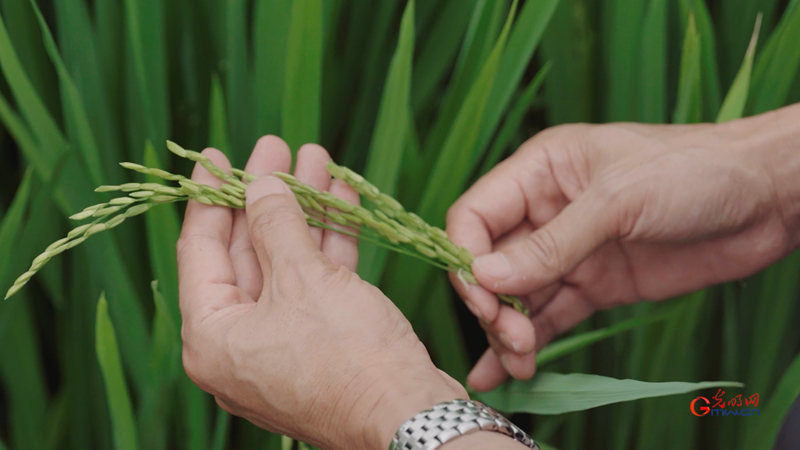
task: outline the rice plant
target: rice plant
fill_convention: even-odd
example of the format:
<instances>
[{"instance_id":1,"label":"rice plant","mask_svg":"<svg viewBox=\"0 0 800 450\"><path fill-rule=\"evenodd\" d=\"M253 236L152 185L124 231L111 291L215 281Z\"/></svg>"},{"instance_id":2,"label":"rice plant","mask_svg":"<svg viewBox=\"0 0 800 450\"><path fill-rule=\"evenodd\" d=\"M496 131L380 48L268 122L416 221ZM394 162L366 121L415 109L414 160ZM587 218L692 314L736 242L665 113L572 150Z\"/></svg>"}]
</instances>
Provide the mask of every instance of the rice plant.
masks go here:
<instances>
[{"instance_id":1,"label":"rice plant","mask_svg":"<svg viewBox=\"0 0 800 450\"><path fill-rule=\"evenodd\" d=\"M432 227L441 227L447 208L469 184L536 131L564 122L688 122L724 120L765 111L800 100L800 2L794 0L669 1L665 0L432 0L402 1L288 0L172 1L0 0L0 134L6 162L0 169L0 287L7 290L44 248L61 250L100 228L89 225L70 237L71 215L91 221L104 214L148 211L97 235L51 260L15 296L0 305L0 449L121 448L163 449L286 448L298 444L228 416L186 378L181 369L174 244L179 230L181 202L167 201L175 188L200 198L204 188L161 177L186 173L192 162L157 149L169 138L194 149L209 145L225 150L234 166L241 166L259 135L282 135L294 150L307 141L328 147L336 161L358 173ZM659 304L645 304L599 313L539 354L541 372L554 372L486 394L535 436L557 448L769 448L800 386L798 280L799 258L795 253L756 276ZM450 288L442 270L363 239L359 275L381 287L413 323L441 368L462 381L483 344L480 330ZM743 392L760 392L761 416L707 421L689 414L690 387L666 382L722 379L744 382ZM677 395L574 411L605 404L590 393L578 406L567 399L575 387L601 394L612 392ZM129 200L114 200L95 186L117 186ZM541 396L553 383L566 391L553 402ZM631 378L655 385L616 383ZM233 188L218 198L236 199ZM365 209L381 211L373 198Z\"/></svg>"}]
</instances>

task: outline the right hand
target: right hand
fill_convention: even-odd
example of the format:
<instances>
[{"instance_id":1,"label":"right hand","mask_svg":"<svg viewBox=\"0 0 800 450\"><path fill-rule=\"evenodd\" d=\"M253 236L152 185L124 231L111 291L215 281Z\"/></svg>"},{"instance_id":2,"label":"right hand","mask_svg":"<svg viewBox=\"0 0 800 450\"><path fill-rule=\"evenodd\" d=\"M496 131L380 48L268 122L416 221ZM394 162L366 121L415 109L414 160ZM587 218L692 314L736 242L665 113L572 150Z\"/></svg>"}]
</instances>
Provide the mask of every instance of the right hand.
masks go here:
<instances>
[{"instance_id":1,"label":"right hand","mask_svg":"<svg viewBox=\"0 0 800 450\"><path fill-rule=\"evenodd\" d=\"M475 390L489 390L504 381L508 374L516 378L530 378L535 370L535 353L556 335L567 330L598 310L639 301L664 299L712 284L748 276L783 256L796 246L775 168L768 159L776 157L754 136L780 118L765 116L719 125L568 125L547 130L524 143L518 151L479 180L448 211L447 230L454 242L471 250L477 257L471 267L481 286L470 286L452 277L453 284L486 331L493 351L487 350L467 379ZM533 313L530 319L499 303L493 292L520 296Z\"/></svg>"}]
</instances>

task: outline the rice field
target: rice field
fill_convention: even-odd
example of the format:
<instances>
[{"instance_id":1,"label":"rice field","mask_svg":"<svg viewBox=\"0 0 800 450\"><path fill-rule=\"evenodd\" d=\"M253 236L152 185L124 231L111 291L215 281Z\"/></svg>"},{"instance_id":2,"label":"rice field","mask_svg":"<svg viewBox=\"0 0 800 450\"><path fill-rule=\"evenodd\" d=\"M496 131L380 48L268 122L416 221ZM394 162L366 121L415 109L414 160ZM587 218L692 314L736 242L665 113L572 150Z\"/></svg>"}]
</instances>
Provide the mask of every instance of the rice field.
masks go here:
<instances>
[{"instance_id":1,"label":"rice field","mask_svg":"<svg viewBox=\"0 0 800 450\"><path fill-rule=\"evenodd\" d=\"M227 0L69 0L0 0L0 249L0 288L4 293L42 251L77 225L68 216L111 198L95 186L156 182L155 177L120 167L121 160L188 176L192 162L166 151L168 139L195 150L210 146L226 151L235 167L242 167L257 137L278 134L295 150L306 141L325 145L337 162L354 170L433 226L443 226L446 209L477 178L536 132L560 123L625 121L679 123L726 121L800 102L800 0L522 0ZM286 449L308 447L230 416L187 379L181 367L175 250L183 204L166 203L130 219L50 260L15 296L0 304L0 449ZM506 391L487 394L486 401L507 412L548 449L771 448L786 413L800 392L800 338L798 296L800 261L795 253L755 276L659 303L645 303L598 313L540 353L538 381L511 383ZM485 345L483 333L450 287L444 270L368 242L360 243L359 275L380 287L410 319L438 366L462 382ZM732 393L759 394L760 415L751 417L695 417L688 405L699 393L712 397L718 388L705 385L640 384L625 378L651 383L723 380L743 383L745 387L723 387ZM562 391L549 401L538 394L548 384ZM597 400L616 390L620 404Z\"/></svg>"}]
</instances>

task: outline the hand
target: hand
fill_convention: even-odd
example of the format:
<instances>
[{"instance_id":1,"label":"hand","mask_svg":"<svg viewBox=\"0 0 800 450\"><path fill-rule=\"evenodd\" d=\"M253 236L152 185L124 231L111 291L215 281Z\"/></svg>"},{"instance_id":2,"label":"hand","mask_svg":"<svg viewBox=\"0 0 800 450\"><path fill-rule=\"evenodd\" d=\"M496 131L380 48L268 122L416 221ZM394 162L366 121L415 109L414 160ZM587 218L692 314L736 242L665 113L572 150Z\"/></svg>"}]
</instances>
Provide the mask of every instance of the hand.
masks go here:
<instances>
[{"instance_id":1,"label":"hand","mask_svg":"<svg viewBox=\"0 0 800 450\"><path fill-rule=\"evenodd\" d=\"M214 395L222 408L261 426L325 448L386 448L397 427L416 413L441 401L467 397L463 387L433 366L427 352L400 311L377 289L356 276L357 247L352 238L330 231L308 228L300 207L286 185L277 178L263 175L290 170L291 154L283 140L267 136L258 141L245 170L260 177L248 186L246 213L190 201L177 247L179 268L184 366L189 377L200 387ZM355 203L358 195L343 182L332 181L324 165L330 158L322 147L307 144L299 151L294 175L301 181ZM198 165L192 179L216 187L220 181ZM221 152L209 148L203 152L225 171L231 167Z\"/></svg>"},{"instance_id":2,"label":"hand","mask_svg":"<svg viewBox=\"0 0 800 450\"><path fill-rule=\"evenodd\" d=\"M471 372L468 383L477 390L488 390L503 382L508 373L517 378L530 378L535 370L535 353L557 334L566 331L599 309L645 300L659 300L698 289L711 284L748 276L788 253L797 243L790 231L796 228L787 204L795 202L783 193L788 185L797 185L797 157L787 157L788 142L796 142L798 106L776 113L721 125L672 126L625 124L564 126L550 129L529 140L514 154L483 177L454 204L448 214L447 228L452 240L479 255L471 266L481 286L468 286L452 277L454 285L486 330L492 351L487 351ZM492 292L519 295L532 312L531 320L498 303ZM793 130L794 140L781 136L781 129ZM795 182L781 166L791 167ZM770 136L764 130L776 130Z\"/></svg>"}]
</instances>

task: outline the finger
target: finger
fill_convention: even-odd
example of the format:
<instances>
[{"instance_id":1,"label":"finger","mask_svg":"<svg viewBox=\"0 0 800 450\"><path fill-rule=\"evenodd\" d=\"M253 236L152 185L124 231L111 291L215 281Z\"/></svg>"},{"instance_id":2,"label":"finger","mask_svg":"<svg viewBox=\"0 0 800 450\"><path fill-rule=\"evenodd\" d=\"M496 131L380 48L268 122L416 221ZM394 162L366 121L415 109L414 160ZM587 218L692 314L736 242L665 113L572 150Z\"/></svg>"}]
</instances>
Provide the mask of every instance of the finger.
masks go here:
<instances>
[{"instance_id":1,"label":"finger","mask_svg":"<svg viewBox=\"0 0 800 450\"><path fill-rule=\"evenodd\" d=\"M522 355L532 352L535 348L535 332L534 327L530 319L507 305L503 305L500 309L499 313L495 321L490 323L482 322L485 331L501 344L507 350Z\"/></svg>"},{"instance_id":2,"label":"finger","mask_svg":"<svg viewBox=\"0 0 800 450\"><path fill-rule=\"evenodd\" d=\"M255 299L259 297L262 286L262 272L249 235L247 218L244 210L236 210L234 214L233 228L230 249L230 254L236 276L237 285L245 291L251 298ZM291 152L285 142L276 136L264 136L258 140L245 167L245 171L256 176L260 176L270 174L276 171L289 172L291 165Z\"/></svg>"},{"instance_id":3,"label":"finger","mask_svg":"<svg viewBox=\"0 0 800 450\"><path fill-rule=\"evenodd\" d=\"M358 259L358 253L357 238L330 230L324 230L322 241L322 250L329 258L334 263L346 267L352 271L356 270ZM358 205L360 201L358 193L344 181L338 180L332 180L329 190L331 194L349 203ZM329 221L326 222L331 226L342 227ZM350 228L346 230L356 233L358 230Z\"/></svg>"},{"instance_id":4,"label":"finger","mask_svg":"<svg viewBox=\"0 0 800 450\"><path fill-rule=\"evenodd\" d=\"M176 246L179 278L180 300L180 308L185 320L194 320L199 317L204 317L211 312L239 302L240 298L234 290L236 279L228 251L230 240L232 221L232 211L226 207L205 205L190 199L187 206L180 236ZM218 188L223 182L197 163L192 174L192 181ZM202 153L223 170L229 170L230 165L223 153L215 149L206 149ZM208 295L211 291L218 295Z\"/></svg>"},{"instance_id":5,"label":"finger","mask_svg":"<svg viewBox=\"0 0 800 450\"><path fill-rule=\"evenodd\" d=\"M508 378L508 374L499 359L497 355L491 348L487 348L481 357L470 372L467 378L467 384L474 390L480 392L488 391L496 387L502 383Z\"/></svg>"},{"instance_id":6,"label":"finger","mask_svg":"<svg viewBox=\"0 0 800 450\"><path fill-rule=\"evenodd\" d=\"M514 378L523 380L531 378L535 372L536 366L536 353L519 354L509 350L505 347L491 335L486 335L491 348L498 356L500 362L508 374Z\"/></svg>"},{"instance_id":7,"label":"finger","mask_svg":"<svg viewBox=\"0 0 800 450\"><path fill-rule=\"evenodd\" d=\"M312 237L299 204L287 185L276 177L266 176L252 181L246 190L246 209L251 239L261 267L280 267L290 265L307 267L317 261L321 253L317 244ZM265 278L272 274L266 272L262 274Z\"/></svg>"},{"instance_id":8,"label":"finger","mask_svg":"<svg viewBox=\"0 0 800 450\"><path fill-rule=\"evenodd\" d=\"M491 322L495 320L499 311L500 303L496 295L479 285L469 283L461 277L458 273L450 272L448 275L454 288L462 299L469 310L475 315L477 319L482 321Z\"/></svg>"},{"instance_id":9,"label":"finger","mask_svg":"<svg viewBox=\"0 0 800 450\"><path fill-rule=\"evenodd\" d=\"M331 158L324 148L315 144L305 144L298 150L297 159L294 172L294 176L300 181L321 191L327 191L331 182L331 177L326 167ZM319 228L311 227L311 234L319 249L321 245L323 230Z\"/></svg>"},{"instance_id":10,"label":"finger","mask_svg":"<svg viewBox=\"0 0 800 450\"><path fill-rule=\"evenodd\" d=\"M557 295L536 314L531 318L536 335L536 350L538 351L546 345L556 336L570 329L590 316L596 309L578 289L569 286L561 289Z\"/></svg>"},{"instance_id":11,"label":"finger","mask_svg":"<svg viewBox=\"0 0 800 450\"><path fill-rule=\"evenodd\" d=\"M561 279L590 254L614 236L616 219L611 205L587 191L576 200L565 208L551 221L528 235L527 239L519 241L517 245L509 246L498 251L477 257L473 263L472 269L478 281L485 287L496 292L518 295L525 294L542 288Z\"/></svg>"}]
</instances>

